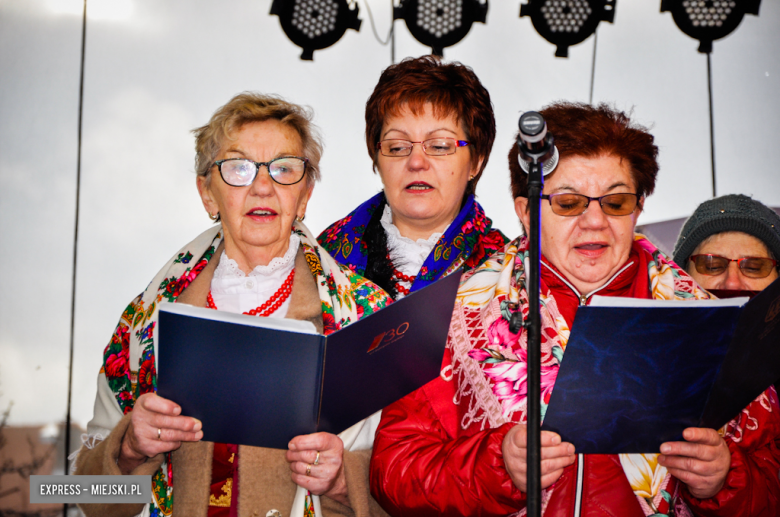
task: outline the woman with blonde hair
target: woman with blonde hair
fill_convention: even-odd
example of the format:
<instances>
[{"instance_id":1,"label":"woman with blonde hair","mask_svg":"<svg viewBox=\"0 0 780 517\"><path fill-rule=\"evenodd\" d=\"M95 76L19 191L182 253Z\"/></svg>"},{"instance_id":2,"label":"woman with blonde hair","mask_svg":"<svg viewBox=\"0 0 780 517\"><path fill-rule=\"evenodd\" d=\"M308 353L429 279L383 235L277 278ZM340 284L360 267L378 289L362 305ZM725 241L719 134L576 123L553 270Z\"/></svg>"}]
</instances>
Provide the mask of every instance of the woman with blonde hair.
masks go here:
<instances>
[{"instance_id":1,"label":"woman with blonde hair","mask_svg":"<svg viewBox=\"0 0 780 517\"><path fill-rule=\"evenodd\" d=\"M77 474L152 474L153 498L147 505L82 505L86 516L171 515L214 517L287 515L291 507L293 516L370 514L372 502L365 477L367 455L345 451L342 439L326 432L292 438L288 451L202 441L201 422L183 414L177 402L157 396L156 325L160 304L179 303L250 315L311 321L319 332L328 334L386 305L389 299L381 289L333 260L302 223L313 188L320 175L319 164L322 147L307 110L274 96L243 92L217 111L207 125L196 130L196 185L207 214L216 224L175 253L143 292L128 305L104 354L104 365L99 375L94 417L88 427L89 438L79 452L75 466ZM230 342L225 342L224 353L230 354Z\"/></svg>"}]
</instances>

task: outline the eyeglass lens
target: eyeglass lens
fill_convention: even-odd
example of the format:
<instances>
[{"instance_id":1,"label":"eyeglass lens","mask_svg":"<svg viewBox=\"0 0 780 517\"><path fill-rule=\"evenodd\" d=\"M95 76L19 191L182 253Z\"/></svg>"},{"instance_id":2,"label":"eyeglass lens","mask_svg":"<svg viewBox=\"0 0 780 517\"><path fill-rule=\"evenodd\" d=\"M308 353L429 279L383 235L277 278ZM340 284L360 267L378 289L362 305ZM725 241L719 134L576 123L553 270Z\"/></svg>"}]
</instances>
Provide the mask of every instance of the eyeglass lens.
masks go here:
<instances>
[{"instance_id":1,"label":"eyeglass lens","mask_svg":"<svg viewBox=\"0 0 780 517\"><path fill-rule=\"evenodd\" d=\"M454 154L459 146L458 141L452 138L438 138L425 140L421 143L424 151L427 155L434 156L440 156ZM402 157L410 155L415 143L420 143L401 139L389 139L380 142L380 150L382 155L392 157Z\"/></svg>"},{"instance_id":2,"label":"eyeglass lens","mask_svg":"<svg viewBox=\"0 0 780 517\"><path fill-rule=\"evenodd\" d=\"M223 180L230 185L235 186L248 186L253 182L257 174L259 168L254 161L243 159L228 159L219 162L220 170ZM285 185L294 184L301 180L305 172L305 167L306 163L303 159L294 157L284 157L273 160L266 164L268 168L271 178L278 183Z\"/></svg>"},{"instance_id":3,"label":"eyeglass lens","mask_svg":"<svg viewBox=\"0 0 780 517\"><path fill-rule=\"evenodd\" d=\"M730 262L736 261L742 274L750 278L765 278L770 274L776 263L772 259L757 257L749 257L737 259L731 259L715 255L696 255L691 257L694 262L696 270L701 274L709 276L716 276L721 274L728 269Z\"/></svg>"},{"instance_id":4,"label":"eyeglass lens","mask_svg":"<svg viewBox=\"0 0 780 517\"><path fill-rule=\"evenodd\" d=\"M549 196L550 205L554 213L564 216L576 216L585 212L589 205L591 198L578 194L562 193L564 194L554 194ZM599 198L593 198L594 200L598 199L605 214L616 216L622 216L631 214L635 209L639 200L635 194L625 193L618 193L603 196Z\"/></svg>"}]
</instances>

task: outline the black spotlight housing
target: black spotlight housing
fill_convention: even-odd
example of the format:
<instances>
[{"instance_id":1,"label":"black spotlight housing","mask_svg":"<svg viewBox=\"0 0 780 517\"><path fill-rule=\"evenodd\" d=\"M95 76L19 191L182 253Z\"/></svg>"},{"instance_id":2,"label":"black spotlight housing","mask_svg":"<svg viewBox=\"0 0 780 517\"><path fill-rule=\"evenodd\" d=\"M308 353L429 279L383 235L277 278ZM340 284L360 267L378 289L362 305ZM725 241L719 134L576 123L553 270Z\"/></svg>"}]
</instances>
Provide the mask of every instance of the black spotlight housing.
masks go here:
<instances>
[{"instance_id":1,"label":"black spotlight housing","mask_svg":"<svg viewBox=\"0 0 780 517\"><path fill-rule=\"evenodd\" d=\"M527 4L521 4L520 17L529 16L537 32L548 41L556 46L555 57L568 57L568 47L582 42L595 32L601 21L613 22L617 0L528 0Z\"/></svg>"},{"instance_id":2,"label":"black spotlight housing","mask_svg":"<svg viewBox=\"0 0 780 517\"><path fill-rule=\"evenodd\" d=\"M421 43L431 47L433 55L443 57L443 49L459 42L468 34L473 23L478 22L485 23L488 7L488 1L481 2L477 0L401 0L399 5L394 8L394 20L403 19L413 37Z\"/></svg>"},{"instance_id":3,"label":"black spotlight housing","mask_svg":"<svg viewBox=\"0 0 780 517\"><path fill-rule=\"evenodd\" d=\"M313 60L313 51L326 48L334 44L343 36L347 29L359 30L362 21L358 18L359 9L356 3L352 8L346 0L273 0L269 15L277 15L283 30L289 39L296 45L304 49L300 57L303 60Z\"/></svg>"},{"instance_id":4,"label":"black spotlight housing","mask_svg":"<svg viewBox=\"0 0 780 517\"><path fill-rule=\"evenodd\" d=\"M737 28L746 14L758 15L761 0L661 0L660 12L671 12L674 22L682 32L700 42L698 52L711 54L713 41L727 36Z\"/></svg>"}]
</instances>

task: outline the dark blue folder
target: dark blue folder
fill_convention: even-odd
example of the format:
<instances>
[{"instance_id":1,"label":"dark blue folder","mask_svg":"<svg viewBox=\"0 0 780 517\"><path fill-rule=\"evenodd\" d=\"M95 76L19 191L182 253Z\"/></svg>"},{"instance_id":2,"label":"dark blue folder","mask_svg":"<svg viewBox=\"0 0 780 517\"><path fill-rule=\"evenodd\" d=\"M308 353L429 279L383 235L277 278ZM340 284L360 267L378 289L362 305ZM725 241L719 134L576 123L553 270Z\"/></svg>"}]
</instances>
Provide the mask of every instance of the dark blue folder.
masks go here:
<instances>
[{"instance_id":1,"label":"dark blue folder","mask_svg":"<svg viewBox=\"0 0 780 517\"><path fill-rule=\"evenodd\" d=\"M780 378L780 283L776 282L742 307L637 307L579 307L541 429L558 432L564 441L572 442L579 453L611 454L622 453L657 453L662 442L682 440L682 430L688 427L719 428L733 418L754 399Z\"/></svg>"},{"instance_id":2,"label":"dark blue folder","mask_svg":"<svg viewBox=\"0 0 780 517\"><path fill-rule=\"evenodd\" d=\"M204 440L285 449L290 439L298 435L322 431L338 433L415 390L438 376L455 298L461 274L456 272L326 337L310 331L259 327L254 325L266 319L174 304L165 304L160 307L158 330L158 394L181 405L183 414L198 418L203 422Z\"/></svg>"}]
</instances>

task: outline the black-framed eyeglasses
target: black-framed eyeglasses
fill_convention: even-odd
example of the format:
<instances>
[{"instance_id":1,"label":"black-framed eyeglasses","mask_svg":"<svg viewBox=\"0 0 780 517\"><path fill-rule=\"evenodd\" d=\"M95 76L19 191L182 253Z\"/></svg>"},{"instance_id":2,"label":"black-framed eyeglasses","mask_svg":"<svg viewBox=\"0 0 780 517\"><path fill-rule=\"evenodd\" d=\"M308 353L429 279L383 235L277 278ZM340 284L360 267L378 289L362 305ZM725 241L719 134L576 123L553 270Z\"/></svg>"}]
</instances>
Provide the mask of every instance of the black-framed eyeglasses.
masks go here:
<instances>
[{"instance_id":1,"label":"black-framed eyeglasses","mask_svg":"<svg viewBox=\"0 0 780 517\"><path fill-rule=\"evenodd\" d=\"M586 211L591 201L598 201L603 211L606 215L617 216L624 216L632 214L637 207L640 198L639 194L631 193L620 193L610 194L598 197L589 197L584 195L571 193L558 193L549 195L542 195L541 198L549 201L552 210L555 214L568 217L581 215Z\"/></svg>"},{"instance_id":2,"label":"black-framed eyeglasses","mask_svg":"<svg viewBox=\"0 0 780 517\"><path fill-rule=\"evenodd\" d=\"M434 138L416 142L402 139L388 139L377 142L377 148L383 156L392 157L405 157L411 155L414 144L421 144L422 148L426 155L433 156L442 156L454 154L458 147L464 147L470 144L468 141L454 139L454 138L443 137L441 138Z\"/></svg>"},{"instance_id":3,"label":"black-framed eyeglasses","mask_svg":"<svg viewBox=\"0 0 780 517\"><path fill-rule=\"evenodd\" d=\"M281 185L291 185L300 182L305 175L308 162L307 158L290 156L276 158L267 162L256 162L243 158L230 158L216 161L213 165L217 166L223 180L229 185L237 187L249 186L253 183L261 166L266 166L272 180Z\"/></svg>"},{"instance_id":4,"label":"black-framed eyeglasses","mask_svg":"<svg viewBox=\"0 0 780 517\"><path fill-rule=\"evenodd\" d=\"M691 256L689 260L694 263L696 269L700 274L708 276L718 276L727 270L731 262L737 262L739 270L745 277L757 279L767 277L777 265L777 261L766 257L745 257L737 259L733 259L711 254L698 254Z\"/></svg>"}]
</instances>

